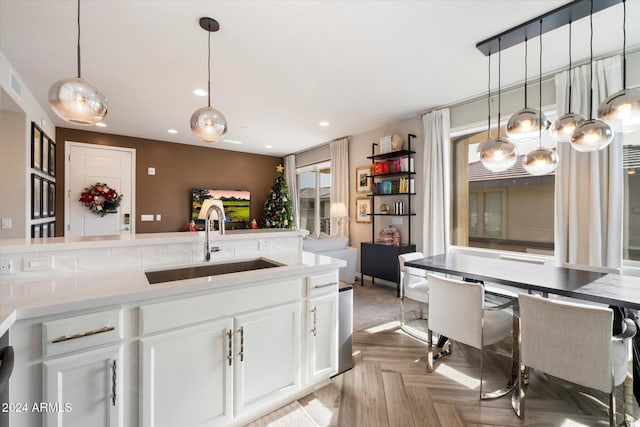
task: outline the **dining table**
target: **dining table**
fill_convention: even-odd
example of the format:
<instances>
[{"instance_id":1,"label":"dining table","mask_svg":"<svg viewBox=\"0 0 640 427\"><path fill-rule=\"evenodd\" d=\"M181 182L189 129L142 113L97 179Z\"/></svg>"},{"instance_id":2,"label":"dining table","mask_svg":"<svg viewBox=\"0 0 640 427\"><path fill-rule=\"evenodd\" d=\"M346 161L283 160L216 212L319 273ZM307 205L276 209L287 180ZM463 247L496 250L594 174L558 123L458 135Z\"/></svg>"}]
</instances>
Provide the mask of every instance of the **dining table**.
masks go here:
<instances>
[{"instance_id":1,"label":"dining table","mask_svg":"<svg viewBox=\"0 0 640 427\"><path fill-rule=\"evenodd\" d=\"M462 277L464 280L503 285L520 289L524 292L538 292L544 295L553 294L576 299L604 304L614 308L640 310L640 277L614 273L607 273L572 267L561 267L535 262L536 259L512 257L505 259L451 252L427 257L406 262L404 266ZM518 343L518 333L517 308L514 312L513 333L512 376L506 386L493 393L493 397L502 397L517 388L517 378L519 366ZM639 379L640 360L636 360L634 350L634 392L637 401L640 388ZM516 413L519 413L517 390L512 396L512 404Z\"/></svg>"}]
</instances>

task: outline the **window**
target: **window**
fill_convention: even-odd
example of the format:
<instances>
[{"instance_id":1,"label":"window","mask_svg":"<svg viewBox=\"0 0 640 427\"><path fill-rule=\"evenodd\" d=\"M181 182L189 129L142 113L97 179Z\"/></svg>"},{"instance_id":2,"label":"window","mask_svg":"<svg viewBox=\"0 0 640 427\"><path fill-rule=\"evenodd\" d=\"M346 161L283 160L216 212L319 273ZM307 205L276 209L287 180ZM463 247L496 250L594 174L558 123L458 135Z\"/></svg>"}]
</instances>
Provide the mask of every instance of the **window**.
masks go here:
<instances>
[{"instance_id":1,"label":"window","mask_svg":"<svg viewBox=\"0 0 640 427\"><path fill-rule=\"evenodd\" d=\"M640 261L640 130L632 133L624 134L623 155L624 206L623 213L623 260Z\"/></svg>"},{"instance_id":2,"label":"window","mask_svg":"<svg viewBox=\"0 0 640 427\"><path fill-rule=\"evenodd\" d=\"M467 134L453 138L453 220L452 245L544 254L553 254L554 242L554 195L555 175L531 176L522 168L522 157L530 150L538 145L538 141L518 143L520 155L515 165L506 171L497 173L488 171L479 160L476 152L478 144L487 138L487 131ZM555 143L543 135L543 145L554 147Z\"/></svg>"},{"instance_id":3,"label":"window","mask_svg":"<svg viewBox=\"0 0 640 427\"><path fill-rule=\"evenodd\" d=\"M330 234L330 199L331 177L331 170L329 162L319 164L297 169L297 174L298 192L300 211L300 229L307 230L312 235L318 236L320 232Z\"/></svg>"}]
</instances>

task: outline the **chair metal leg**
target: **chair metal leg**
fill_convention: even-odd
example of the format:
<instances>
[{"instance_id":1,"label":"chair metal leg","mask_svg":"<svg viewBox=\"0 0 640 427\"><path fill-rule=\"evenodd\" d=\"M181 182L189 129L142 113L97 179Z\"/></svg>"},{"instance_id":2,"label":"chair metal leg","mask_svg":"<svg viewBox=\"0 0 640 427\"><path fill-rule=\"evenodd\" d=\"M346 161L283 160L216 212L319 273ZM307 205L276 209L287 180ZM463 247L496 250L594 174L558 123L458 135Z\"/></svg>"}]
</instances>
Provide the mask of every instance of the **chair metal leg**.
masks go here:
<instances>
[{"instance_id":1,"label":"chair metal leg","mask_svg":"<svg viewBox=\"0 0 640 427\"><path fill-rule=\"evenodd\" d=\"M526 388L525 379L528 372L528 368L521 364L519 364L518 373L518 379L516 388L512 396L512 406L516 415L520 418L524 418L525 414L525 386Z\"/></svg>"},{"instance_id":2,"label":"chair metal leg","mask_svg":"<svg viewBox=\"0 0 640 427\"><path fill-rule=\"evenodd\" d=\"M614 387L609 395L609 423L610 427L615 427L617 426L616 419L617 419L616 414L616 391L615 387Z\"/></svg>"},{"instance_id":3,"label":"chair metal leg","mask_svg":"<svg viewBox=\"0 0 640 427\"><path fill-rule=\"evenodd\" d=\"M433 335L432 331L429 329L427 333L427 371L429 373L433 372L433 364L434 360L433 353L432 335Z\"/></svg>"}]
</instances>

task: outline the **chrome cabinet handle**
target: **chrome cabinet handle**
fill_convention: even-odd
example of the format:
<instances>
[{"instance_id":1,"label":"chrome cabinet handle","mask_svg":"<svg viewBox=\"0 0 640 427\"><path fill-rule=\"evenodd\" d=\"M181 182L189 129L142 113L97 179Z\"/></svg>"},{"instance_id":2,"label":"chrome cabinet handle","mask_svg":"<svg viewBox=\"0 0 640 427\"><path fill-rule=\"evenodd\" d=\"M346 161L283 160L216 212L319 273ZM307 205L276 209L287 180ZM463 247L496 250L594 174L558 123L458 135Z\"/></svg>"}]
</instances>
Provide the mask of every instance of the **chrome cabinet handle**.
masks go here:
<instances>
[{"instance_id":1,"label":"chrome cabinet handle","mask_svg":"<svg viewBox=\"0 0 640 427\"><path fill-rule=\"evenodd\" d=\"M106 326L95 330L80 333L68 336L62 336L55 339L50 342L52 343L58 343L71 340L98 334L114 331L115 327L111 326L111 327Z\"/></svg>"},{"instance_id":2,"label":"chrome cabinet handle","mask_svg":"<svg viewBox=\"0 0 640 427\"><path fill-rule=\"evenodd\" d=\"M317 285L312 288L316 289L327 287L332 286L339 284L336 282L331 282L329 283L324 284L320 285Z\"/></svg>"},{"instance_id":3,"label":"chrome cabinet handle","mask_svg":"<svg viewBox=\"0 0 640 427\"><path fill-rule=\"evenodd\" d=\"M313 314L313 328L311 329L311 333L312 331L314 337L318 336L317 335L317 307L314 307L311 311Z\"/></svg>"},{"instance_id":4,"label":"chrome cabinet handle","mask_svg":"<svg viewBox=\"0 0 640 427\"><path fill-rule=\"evenodd\" d=\"M241 363L244 359L244 332L243 327L239 327L241 328L238 330L240 334L240 351L239 353Z\"/></svg>"},{"instance_id":5,"label":"chrome cabinet handle","mask_svg":"<svg viewBox=\"0 0 640 427\"><path fill-rule=\"evenodd\" d=\"M228 365L231 366L232 364L233 357L232 348L232 335L233 335L231 330L229 330L227 331L228 343L228 357L227 355L228 361Z\"/></svg>"},{"instance_id":6,"label":"chrome cabinet handle","mask_svg":"<svg viewBox=\"0 0 640 427\"><path fill-rule=\"evenodd\" d=\"M112 406L116 406L117 392L116 393L117 385L117 363L115 359L114 358L112 365Z\"/></svg>"}]
</instances>

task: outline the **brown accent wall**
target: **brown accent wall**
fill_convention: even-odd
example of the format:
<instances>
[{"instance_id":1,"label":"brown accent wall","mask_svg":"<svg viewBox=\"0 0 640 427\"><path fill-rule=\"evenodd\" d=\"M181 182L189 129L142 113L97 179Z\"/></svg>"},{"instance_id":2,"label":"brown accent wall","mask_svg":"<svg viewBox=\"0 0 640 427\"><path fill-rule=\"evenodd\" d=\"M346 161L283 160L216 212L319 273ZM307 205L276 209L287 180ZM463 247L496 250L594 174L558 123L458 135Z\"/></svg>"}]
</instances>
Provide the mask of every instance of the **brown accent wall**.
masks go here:
<instances>
[{"instance_id":1,"label":"brown accent wall","mask_svg":"<svg viewBox=\"0 0 640 427\"><path fill-rule=\"evenodd\" d=\"M136 233L165 232L180 231L189 222L191 211L191 188L207 188L229 190L247 190L251 192L251 217L261 222L265 198L272 185L275 174L275 167L283 162L282 158L167 142L64 128L56 128L57 154L57 194L56 201L57 223L56 235L62 236L64 224L64 172L66 153L64 153L65 141L69 141L130 148L136 149ZM140 214L161 214L162 221L140 222ZM156 173L154 177L146 174L149 167L155 167Z\"/></svg>"}]
</instances>

